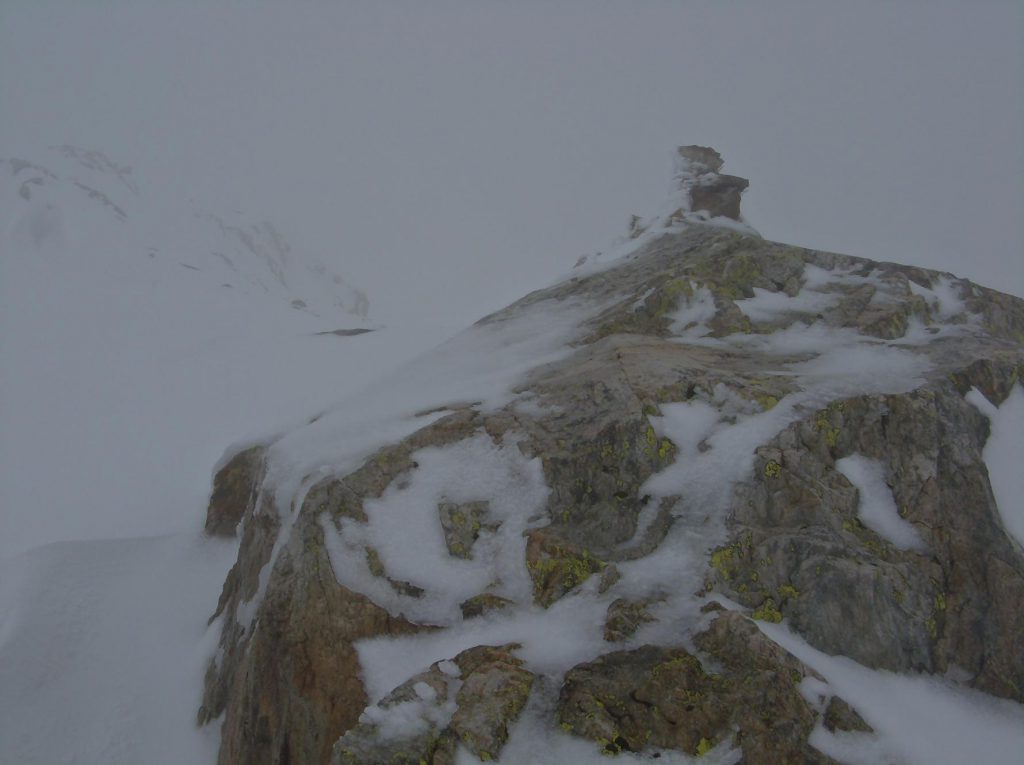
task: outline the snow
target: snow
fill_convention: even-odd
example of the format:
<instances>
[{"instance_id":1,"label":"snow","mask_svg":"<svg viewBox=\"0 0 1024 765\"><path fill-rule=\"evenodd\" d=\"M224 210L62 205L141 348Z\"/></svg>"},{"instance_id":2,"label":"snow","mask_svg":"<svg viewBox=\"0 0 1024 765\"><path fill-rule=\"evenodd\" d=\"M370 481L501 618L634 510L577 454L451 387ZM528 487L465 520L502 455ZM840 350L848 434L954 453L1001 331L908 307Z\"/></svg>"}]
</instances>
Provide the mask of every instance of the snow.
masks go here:
<instances>
[{"instance_id":1,"label":"snow","mask_svg":"<svg viewBox=\"0 0 1024 765\"><path fill-rule=\"evenodd\" d=\"M969 761L990 765L1016 765L1024 748L1024 707L964 687L940 677L921 675L903 675L867 668L848 658L828 655L816 650L789 630L785 622L778 625L757 621L757 626L769 637L824 677L835 694L850 703L877 733L877 737L833 736L822 730L815 734L813 744L844 762L919 765L961 765Z\"/></svg>"},{"instance_id":2,"label":"snow","mask_svg":"<svg viewBox=\"0 0 1024 765\"><path fill-rule=\"evenodd\" d=\"M461 620L460 603L484 590L523 604L531 599L532 587L524 565L525 549L524 531L543 508L548 493L539 459L526 460L513 443L497 447L487 435L479 435L447 447L422 449L411 457L419 466L404 483L389 488L381 498L364 502L367 525L345 518L339 532L325 515L320 520L326 531L327 547L338 582L359 592L373 591L375 601L395 615L402 613L409 619L435 624L448 624ZM490 504L470 560L453 557L447 550L439 521L438 506L441 502L464 503L483 500ZM426 591L420 599L399 595L369 572L360 550L367 548L376 550L389 577L416 585ZM499 525L495 531L488 531L486 525Z\"/></svg>"},{"instance_id":3,"label":"snow","mask_svg":"<svg viewBox=\"0 0 1024 765\"><path fill-rule=\"evenodd\" d=\"M923 374L931 367L926 358L900 349L892 344L863 342L850 346L833 346L812 360L787 365L786 372L796 375L808 390L813 390L819 398L835 399L858 394L885 393L895 394L912 390L924 381Z\"/></svg>"},{"instance_id":4,"label":"snow","mask_svg":"<svg viewBox=\"0 0 1024 765\"><path fill-rule=\"evenodd\" d=\"M966 312L966 304L960 296L963 288L963 282L957 283L950 277L942 276L937 278L932 288L926 288L912 281L908 282L912 293L925 298L937 319L946 321Z\"/></svg>"},{"instance_id":5,"label":"snow","mask_svg":"<svg viewBox=\"0 0 1024 765\"><path fill-rule=\"evenodd\" d=\"M182 536L54 543L3 560L0 569L0 687L0 761L22 765L54 765L60 763L107 763L111 765L214 763L220 739L215 728L197 729L195 718L205 665L219 637L219 625L207 626L223 579L235 558L237 543Z\"/></svg>"},{"instance_id":6,"label":"snow","mask_svg":"<svg viewBox=\"0 0 1024 765\"><path fill-rule=\"evenodd\" d=\"M221 624L206 625L237 544L199 536L213 466L241 446L274 439L260 512L277 511L282 527L254 597L228 617L250 625L307 490L324 477L352 472L371 454L465 405L488 411L513 402L520 411L537 412L540 404L516 392L530 369L568 357L584 323L607 306L553 299L489 317L424 356L412 357L450 332L443 323L387 328L351 338L316 333L351 327L351 289L285 244L273 225L228 215L156 214L135 181L90 154L72 179L103 191L120 212L78 187L49 181L30 200L4 185L2 236L0 426L0 545L0 762L210 763L216 760L217 726L194 727L205 664L214 653ZM929 367L913 346L941 336L915 324L908 339L884 341L815 324L761 334L706 338L715 303L709 289L698 286L672 317L677 342L728 348L760 356L796 388L767 412L720 385L707 398L663 406L651 427L675 444L680 458L642 487L655 498L640 519L639 537L651 524L659 498L676 497L674 524L660 548L645 558L619 564L622 580L600 595L595 576L546 610L532 604L522 533L537 522L547 494L539 459L526 459L511 436L498 445L485 435L413 454L418 467L365 505L368 522L319 518L336 579L395 613L446 629L357 643L367 691L374 702L435 661L454 676L450 658L477 644L521 643L518 655L541 678L527 711L514 727L502 762L593 763L598 750L550 725L553 685L566 669L610 650L601 633L608 605L617 597L655 597L650 609L659 618L623 645L685 642L706 619L696 597L709 548L724 538L724 513L734 484L750 476L756 447L830 400L847 395L911 390ZM784 630L761 626L814 667L878 729L878 737L814 732L814 744L848 762L992 762L1021 749L1021 710L936 679L887 675L819 654ZM998 411L975 391L968 397L993 423L985 457L1007 532L1024 541L1020 475L1024 391L1019 386ZM900 547L919 550L921 537L898 516L882 466L856 454L838 465L861 492L861 518ZM761 290L737 305L755 322L825 310L835 301L830 282L876 283L883 301L889 287L874 278L807 267L804 289L796 298ZM438 502L488 501L488 517L469 561L448 555L437 515ZM444 723L453 712L420 683L415 700L363 713L389 737ZM683 225L672 219L677 199L642 234L574 274L593 272ZM912 285L944 320L964 313L955 282L940 279L930 290ZM463 620L458 603L484 590L509 598L515 607ZM424 598L403 597L366 568L365 547L375 549L390 577L424 588ZM740 753L723 744L700 761L727 765ZM967 728L983 739L968 748L954 736ZM661 762L691 762L678 753L662 753ZM649 759L623 753L623 763ZM476 761L460 748L459 763Z\"/></svg>"},{"instance_id":7,"label":"snow","mask_svg":"<svg viewBox=\"0 0 1024 765\"><path fill-rule=\"evenodd\" d=\"M835 466L859 491L858 515L865 524L900 549L923 551L926 547L916 528L901 517L887 480L888 471L884 463L855 454L837 460Z\"/></svg>"},{"instance_id":8,"label":"snow","mask_svg":"<svg viewBox=\"0 0 1024 765\"><path fill-rule=\"evenodd\" d=\"M559 360L573 353L569 343L580 334L580 325L603 307L564 301L550 300L485 323L477 324L383 378L346 397L311 424L288 433L270 448L267 484L275 486L280 504L292 500L300 477L325 469L340 475L353 471L374 451L396 441L429 424L429 417L416 414L431 411L434 419L442 415L434 410L471 403L487 412L514 400L514 388L532 368Z\"/></svg>"},{"instance_id":9,"label":"snow","mask_svg":"<svg viewBox=\"0 0 1024 765\"><path fill-rule=\"evenodd\" d=\"M876 277L870 274L866 276L853 274L852 270L834 269L827 269L811 264L805 264L803 274L803 287L807 289L818 290L831 284L836 283L861 284L871 284L877 287L881 285L881 281Z\"/></svg>"},{"instance_id":10,"label":"snow","mask_svg":"<svg viewBox=\"0 0 1024 765\"><path fill-rule=\"evenodd\" d=\"M351 325L355 320L343 308L321 318L289 306L294 292L221 287L222 273L185 270L175 260L147 254L151 244L179 255L222 249L221 234L192 230L184 244L179 234L164 246L164 226L149 203L169 208L172 219L180 206L175 200L137 198L114 179L127 198L118 200L134 223L122 223L72 187L56 186L48 196L22 200L8 175L0 173L0 312L2 375L0 379L0 463L6 466L0 485L0 555L52 541L188 533L200 525L211 468L229 443L260 438L295 427L309 416L450 333L452 327L431 325L379 330L356 337L316 336L316 332ZM20 243L16 234L26 204L37 205L62 220L60 237L45 230L39 242ZM289 262L295 265L301 253L291 252ZM297 280L290 269L283 271L289 282Z\"/></svg>"},{"instance_id":11,"label":"snow","mask_svg":"<svg viewBox=\"0 0 1024 765\"><path fill-rule=\"evenodd\" d=\"M667 317L671 320L670 329L671 334L678 337L687 338L702 337L711 331L706 323L713 318L716 312L716 308L713 295L707 287L694 285L689 283L693 294L680 301L680 306Z\"/></svg>"},{"instance_id":12,"label":"snow","mask_svg":"<svg viewBox=\"0 0 1024 765\"><path fill-rule=\"evenodd\" d=\"M207 626L238 543L203 539L201 533L212 473L228 444L251 444L286 432L452 333L445 319L404 327L381 327L355 338L315 334L364 324L331 298L350 294L345 284L316 293L302 287L306 253L287 251L276 276L269 261L271 228L242 222L234 212L221 218L253 238L254 252L207 220L191 219L193 208L179 201L155 198L140 178L137 196L121 177L61 164L60 173L106 193L125 212L125 221L71 183L54 183L25 200L0 161L0 465L0 731L0 762L46 765L81 763L205 765L216 760L219 726L195 727L205 665L216 649L221 623ZM296 311L290 300L301 296L311 308ZM309 278L321 286L323 274L311 269ZM228 256L235 272L216 253Z\"/></svg>"},{"instance_id":13,"label":"snow","mask_svg":"<svg viewBox=\"0 0 1024 765\"><path fill-rule=\"evenodd\" d=\"M977 388L967 393L966 400L976 406L991 422L991 432L982 454L989 472L989 478L1004 528L1008 534L1020 547L1024 549L1024 472L1021 468L1024 462L1024 386L1018 383L1012 390L1004 402L996 409Z\"/></svg>"},{"instance_id":14,"label":"snow","mask_svg":"<svg viewBox=\"0 0 1024 765\"><path fill-rule=\"evenodd\" d=\"M597 595L595 577L591 577L574 596L561 599L546 610L528 603L512 611L499 610L483 616L456 623L443 630L410 636L377 638L361 641L356 644L367 692L372 701L379 700L409 677L428 668L433 662L452 658L462 651L478 645L501 645L518 642L522 647L515 652L531 671L554 677L559 676L576 664L604 653L608 646L602 636L605 613L612 599L611 594Z\"/></svg>"},{"instance_id":15,"label":"snow","mask_svg":"<svg viewBox=\"0 0 1024 765\"><path fill-rule=\"evenodd\" d=\"M735 301L736 304L744 314L754 322L770 322L783 318L788 314L805 313L818 314L833 306L839 300L837 295L815 291L806 287L793 297L783 292L777 292L760 288L753 288L754 297Z\"/></svg>"},{"instance_id":16,"label":"snow","mask_svg":"<svg viewBox=\"0 0 1024 765\"><path fill-rule=\"evenodd\" d=\"M414 736L427 732L431 727L439 728L447 725L456 709L455 694L450 694L450 699L440 704L436 703L437 692L430 686L421 682L413 686L418 698L401 702L384 708L373 705L369 706L359 718L360 722L377 726L376 737L387 740Z\"/></svg>"}]
</instances>

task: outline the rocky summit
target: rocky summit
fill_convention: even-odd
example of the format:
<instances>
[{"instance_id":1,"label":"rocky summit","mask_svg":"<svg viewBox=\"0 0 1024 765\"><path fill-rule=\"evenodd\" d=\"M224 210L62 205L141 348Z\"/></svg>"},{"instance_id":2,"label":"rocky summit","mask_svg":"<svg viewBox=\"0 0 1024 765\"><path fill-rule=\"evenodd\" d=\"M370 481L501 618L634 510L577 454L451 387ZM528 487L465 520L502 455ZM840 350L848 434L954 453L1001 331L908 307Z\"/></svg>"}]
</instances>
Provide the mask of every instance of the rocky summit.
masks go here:
<instances>
[{"instance_id":1,"label":"rocky summit","mask_svg":"<svg viewBox=\"0 0 1024 765\"><path fill-rule=\"evenodd\" d=\"M287 433L228 455L215 477L207 531L241 538L214 617L221 643L208 668L198 723L221 728L221 765L421 763L637 761L743 763L909 762L889 719L904 687L1005 710L1024 702L1024 558L1020 498L1000 493L998 447L1024 371L1024 301L940 272L767 242L744 222L738 205L747 180L721 174L722 157L707 147L682 147L675 168L677 193L661 216L632 220L628 237L606 258L584 258L570 277L496 312L388 379Z\"/></svg>"}]
</instances>

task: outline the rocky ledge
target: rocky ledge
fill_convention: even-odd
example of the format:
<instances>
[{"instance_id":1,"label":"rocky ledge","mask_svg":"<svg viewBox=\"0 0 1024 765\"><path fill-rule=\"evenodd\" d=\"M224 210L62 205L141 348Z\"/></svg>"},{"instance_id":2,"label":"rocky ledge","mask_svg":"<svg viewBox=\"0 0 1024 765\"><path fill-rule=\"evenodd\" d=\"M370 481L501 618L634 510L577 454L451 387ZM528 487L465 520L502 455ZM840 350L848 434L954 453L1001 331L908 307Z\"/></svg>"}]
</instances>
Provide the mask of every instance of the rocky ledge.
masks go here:
<instances>
[{"instance_id":1,"label":"rocky ledge","mask_svg":"<svg viewBox=\"0 0 1024 765\"><path fill-rule=\"evenodd\" d=\"M213 534L240 534L240 548L213 619L221 644L209 667L199 723L221 726L221 764L434 763L529 759L531 752L591 747L594 755L707 756L723 763L836 762L835 735L885 749L865 715L809 657L842 655L869 669L934 674L1000 698L1024 702L1024 554L1005 498L994 493L986 458L996 408L1018 395L1024 362L1024 301L946 274L768 242L742 224L738 202L746 180L720 175L721 159L712 149L684 146L676 174L681 195L664 217L632 223L630 243L607 265L584 264L574 277L496 312L389 381L278 439L240 452L217 473L207 528Z\"/></svg>"}]
</instances>

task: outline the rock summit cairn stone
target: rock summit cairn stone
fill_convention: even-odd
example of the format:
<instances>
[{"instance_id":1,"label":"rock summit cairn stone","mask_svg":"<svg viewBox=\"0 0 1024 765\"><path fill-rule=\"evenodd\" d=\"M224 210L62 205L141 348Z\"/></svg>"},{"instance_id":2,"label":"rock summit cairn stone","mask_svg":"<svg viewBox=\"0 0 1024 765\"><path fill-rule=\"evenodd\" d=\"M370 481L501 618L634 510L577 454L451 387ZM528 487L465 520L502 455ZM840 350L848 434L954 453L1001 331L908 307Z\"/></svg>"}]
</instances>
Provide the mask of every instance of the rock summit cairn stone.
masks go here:
<instances>
[{"instance_id":1,"label":"rock summit cairn stone","mask_svg":"<svg viewBox=\"0 0 1024 765\"><path fill-rule=\"evenodd\" d=\"M678 147L675 159L674 182L677 190L682 193L682 206L672 215L677 221L686 219L724 217L737 221L742 221L740 213L740 200L742 192L750 185L746 178L719 173L724 163L721 156L714 148L694 145Z\"/></svg>"}]
</instances>

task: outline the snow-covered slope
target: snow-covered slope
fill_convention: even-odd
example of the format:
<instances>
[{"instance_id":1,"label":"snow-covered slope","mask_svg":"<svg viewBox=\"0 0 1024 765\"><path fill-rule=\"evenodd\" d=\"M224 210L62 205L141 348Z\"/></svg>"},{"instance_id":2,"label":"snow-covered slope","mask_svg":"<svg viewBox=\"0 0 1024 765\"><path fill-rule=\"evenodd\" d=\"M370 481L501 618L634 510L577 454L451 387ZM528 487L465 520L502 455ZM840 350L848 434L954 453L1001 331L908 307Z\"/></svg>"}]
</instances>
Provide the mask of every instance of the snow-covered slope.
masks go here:
<instances>
[{"instance_id":1,"label":"snow-covered slope","mask_svg":"<svg viewBox=\"0 0 1024 765\"><path fill-rule=\"evenodd\" d=\"M877 403L898 413L938 398L948 411L994 422L984 458L1001 506L1020 452L1017 378L1022 309L1017 301L946 275L771 244L754 235L732 206L746 182L718 174L716 157L693 152L676 167L680 192L663 214L635 224L616 261L592 258L565 281L498 312L410 364L398 364L438 340L447 328L421 325L352 336L320 333L356 327L345 302L301 286L308 270L282 255L270 228L236 226L262 249L212 218L166 216L200 223L192 245L157 212L143 225L132 174L95 154L60 150L72 170L11 164L0 228L0 319L0 764L132 763L212 765L219 747L223 762L378 762L389 745L451 754L460 765L500 757L501 763L589 763L616 751L620 761L735 763L759 732L760 707L744 699L746 742L710 725L699 740L666 740L663 720L650 747L641 728L606 737L602 707L574 710L570 675L583 691L621 653L630 680L654 675L644 656L675 657L655 668L677 678L719 607L731 612L712 623L748 630L723 647L768 646L770 689L803 714L801 731L784 742L849 763L1010 762L1023 745L1021 705L967 687L1000 688L992 672L948 665L948 676L914 677L824 654L800 620L819 583L784 584L777 604L707 568L712 548L729 575L751 555L734 538L732 492L811 486L835 502L810 529L834 543L836 572L852 558L883 576L937 566L920 546L942 557L927 503L895 503L863 409ZM199 537L212 466L229 470L243 445L266 444L264 467L236 489L243 542ZM905 616L922 597L933 621L906 619L907 634L955 634L954 611L970 608L963 586L924 579L920 591L879 588L878 611ZM1014 587L1016 508L1000 522L979 502L978 519L1011 569L1000 581ZM875 733L827 728L820 715L829 699L847 700ZM981 427L953 444L979 475ZM1002 623L988 657L1014 665ZM931 469L929 445L914 441L915 476ZM777 574L769 558L754 558L763 583ZM733 655L707 638L713 665ZM796 657L778 674L778 645ZM976 590L1005 611L1007 595ZM610 697L632 704L629 688L616 687ZM849 397L850 411L828 408ZM961 396L963 384L987 390Z\"/></svg>"},{"instance_id":2,"label":"snow-covered slope","mask_svg":"<svg viewBox=\"0 0 1024 765\"><path fill-rule=\"evenodd\" d=\"M180 513L180 470L198 446L192 418L239 422L243 414L263 410L265 396L284 383L289 359L303 344L324 346L313 332L366 326L367 297L324 266L291 249L272 224L197 212L188 203L151 193L131 171L97 152L58 146L42 164L14 158L0 161L0 397L4 414L0 459L5 468L0 484L0 552L56 539L97 538L182 530L195 520ZM106 484L103 503L116 506L141 505L132 515L92 506L82 489ZM263 346L280 342L285 357L270 364ZM165 467L156 474L134 467L140 458ZM222 400L210 412L205 402Z\"/></svg>"},{"instance_id":3,"label":"snow-covered slope","mask_svg":"<svg viewBox=\"0 0 1024 765\"><path fill-rule=\"evenodd\" d=\"M268 221L239 213L201 210L191 199L176 199L156 184L145 185L128 166L119 164L100 152L67 145L52 148L46 157L36 161L19 158L0 159L0 230L4 235L4 248L19 252L54 256L62 252L74 257L88 251L91 268L108 274L117 282L127 270L153 283L171 279L180 268L191 272L192 284L270 298L324 317L346 315L365 320L370 305L366 296L311 253L294 251L284 236Z\"/></svg>"},{"instance_id":4,"label":"snow-covered slope","mask_svg":"<svg viewBox=\"0 0 1024 765\"><path fill-rule=\"evenodd\" d=\"M271 224L234 214L206 213L164 191L161 178L143 179L99 153L59 146L46 157L0 161L0 763L204 763L212 757L208 738L192 725L202 672L205 624L236 546L200 538L212 469L228 444L289 428L444 337L451 329L442 322L390 328L369 321L367 297L306 253L293 251ZM338 336L333 331L377 327L359 336Z\"/></svg>"}]
</instances>

